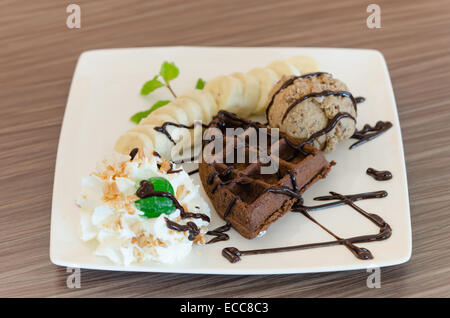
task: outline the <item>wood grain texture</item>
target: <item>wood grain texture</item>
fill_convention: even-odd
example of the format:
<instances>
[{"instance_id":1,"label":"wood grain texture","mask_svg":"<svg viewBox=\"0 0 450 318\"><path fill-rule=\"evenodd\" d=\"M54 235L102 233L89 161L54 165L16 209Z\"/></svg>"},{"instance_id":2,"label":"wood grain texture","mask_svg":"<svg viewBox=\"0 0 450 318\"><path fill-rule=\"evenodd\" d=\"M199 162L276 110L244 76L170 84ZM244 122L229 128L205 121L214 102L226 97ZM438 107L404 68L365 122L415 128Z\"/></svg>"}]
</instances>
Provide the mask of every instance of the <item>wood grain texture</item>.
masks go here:
<instances>
[{"instance_id":1,"label":"wood grain texture","mask_svg":"<svg viewBox=\"0 0 450 318\"><path fill-rule=\"evenodd\" d=\"M76 1L82 8L82 29L67 29L66 24L66 7L70 1L21 1L3 0L0 4L0 154L1 171L0 178L0 296L22 296L70 297L87 296L180 297L184 296L215 297L379 297L450 296L450 256L448 207L450 203L450 88L450 2L444 0L422 1L398 1L378 0L382 15L382 29L366 28L366 7L371 2L346 0L336 1L266 1L257 0L197 1L124 1L120 0ZM243 46L311 46L371 48L380 50L385 56L390 70L399 110L406 156L413 229L413 255L409 263L383 269L381 289L366 288L367 273L363 271L297 275L261 276L229 276L129 273L82 270L82 288L71 290L66 287L66 270L49 263L49 230L54 168L58 140L63 114L76 61L81 52L92 49L117 47L158 46L162 45Z\"/></svg>"}]
</instances>

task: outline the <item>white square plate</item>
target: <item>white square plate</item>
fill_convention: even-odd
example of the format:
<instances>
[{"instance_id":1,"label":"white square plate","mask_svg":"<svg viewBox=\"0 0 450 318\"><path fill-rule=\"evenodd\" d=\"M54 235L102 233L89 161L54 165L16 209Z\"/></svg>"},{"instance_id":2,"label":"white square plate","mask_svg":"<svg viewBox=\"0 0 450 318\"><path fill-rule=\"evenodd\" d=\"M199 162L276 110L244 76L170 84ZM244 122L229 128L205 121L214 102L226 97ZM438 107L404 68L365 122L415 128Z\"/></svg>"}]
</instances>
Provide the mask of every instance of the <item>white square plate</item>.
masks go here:
<instances>
[{"instance_id":1,"label":"white square plate","mask_svg":"<svg viewBox=\"0 0 450 318\"><path fill-rule=\"evenodd\" d=\"M411 255L411 227L406 172L400 128L393 91L385 60L380 52L372 50L321 48L246 48L162 47L100 50L85 52L80 56L73 79L59 142L54 183L51 228L50 255L52 262L58 265L93 269L160 272L227 274L279 274L350 270L399 264L408 261ZM270 227L265 236L251 240L245 239L231 229L230 240L205 246L196 246L184 261L173 265L146 263L124 267L112 264L108 259L93 255L93 246L80 241L79 210L74 203L81 189L81 178L88 175L103 157L111 153L116 139L134 124L128 120L137 111L145 110L158 99L170 99L170 95L161 88L145 98L139 94L142 84L157 74L162 61L174 61L180 70L180 76L173 83L174 91L181 92L193 88L199 77L207 80L219 75L247 71L254 67L263 67L273 60L285 58L296 55L307 55L317 59L321 71L327 71L346 83L354 95L366 97L366 101L358 107L358 129L366 123L373 125L379 120L392 122L394 127L378 138L352 150L347 149L355 140L347 140L326 158L338 162L327 178L316 183L304 195L306 205L313 205L312 198L335 191L346 194L385 190L390 194L386 198L364 201L356 203L367 211L377 213L391 225L394 234L387 240L357 245L367 247L375 257L371 260L358 260L345 246L335 246L290 252L243 257L239 263L231 264L220 254L223 247L234 246L243 250L275 247L330 240L331 236L300 214L289 213ZM316 218L338 235L345 237L378 232L378 228L347 205L312 213ZM394 178L383 182L373 180L364 172L368 167L392 171ZM212 209L212 228L224 224ZM194 181L201 184L196 174Z\"/></svg>"}]
</instances>

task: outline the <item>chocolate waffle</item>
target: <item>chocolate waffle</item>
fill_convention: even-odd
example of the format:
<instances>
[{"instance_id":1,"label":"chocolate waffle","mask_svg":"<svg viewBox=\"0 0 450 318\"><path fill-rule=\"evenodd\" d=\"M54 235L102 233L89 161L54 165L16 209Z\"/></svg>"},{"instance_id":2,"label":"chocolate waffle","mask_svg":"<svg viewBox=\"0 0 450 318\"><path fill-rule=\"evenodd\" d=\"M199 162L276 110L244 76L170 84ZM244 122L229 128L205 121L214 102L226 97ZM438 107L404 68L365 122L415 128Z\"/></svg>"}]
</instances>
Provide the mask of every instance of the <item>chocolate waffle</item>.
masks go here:
<instances>
[{"instance_id":1,"label":"chocolate waffle","mask_svg":"<svg viewBox=\"0 0 450 318\"><path fill-rule=\"evenodd\" d=\"M298 142L280 133L278 138L272 138L273 130L263 124L240 118L235 115L225 111L220 111L204 134L204 141L203 158L199 165L199 173L205 190L219 215L243 236L249 239L253 239L269 227L274 222L290 210L294 203L301 199L301 194L318 180L325 177L334 163L329 163L319 150L307 144ZM212 128L218 129L222 133L221 140L223 144L223 150L216 153L208 154L207 147L212 141L217 142L217 132L211 137ZM262 167L271 165L269 159L278 161L278 169L271 174L261 174ZM241 133L228 137L226 133L226 128L242 128ZM253 131L258 139L256 146L250 143L249 131ZM244 160L238 161L238 149L242 149L245 156ZM267 156L262 155L261 144L267 145L264 150ZM231 151L233 160L226 160ZM266 134L261 134L261 128L265 128ZM249 160L256 156L257 160ZM215 160L211 162L212 154ZM264 143L262 138L267 138ZM236 142L241 139L241 143Z\"/></svg>"}]
</instances>

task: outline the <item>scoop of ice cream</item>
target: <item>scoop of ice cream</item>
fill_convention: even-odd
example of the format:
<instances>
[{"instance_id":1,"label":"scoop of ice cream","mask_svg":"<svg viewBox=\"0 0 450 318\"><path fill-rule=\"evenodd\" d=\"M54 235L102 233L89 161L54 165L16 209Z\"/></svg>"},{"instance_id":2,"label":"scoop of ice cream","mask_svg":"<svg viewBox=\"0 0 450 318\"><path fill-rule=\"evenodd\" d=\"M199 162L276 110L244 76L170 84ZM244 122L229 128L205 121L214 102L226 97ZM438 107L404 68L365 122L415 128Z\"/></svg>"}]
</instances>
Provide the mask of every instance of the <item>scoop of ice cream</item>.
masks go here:
<instances>
[{"instance_id":1,"label":"scoop of ice cream","mask_svg":"<svg viewBox=\"0 0 450 318\"><path fill-rule=\"evenodd\" d=\"M344 83L327 73L316 73L308 76L296 77L292 76L288 77L283 77L275 86L272 90L269 100L271 102L268 106L267 115L270 127L279 128L281 132L285 133L289 136L302 140L306 140L313 134L327 127L331 119L339 113L348 113L356 119L356 104L352 96L348 92L348 88ZM314 142L314 146L325 152L329 152L333 151L338 143L352 136L356 127L356 121L349 117L341 119L331 131L324 135L317 138Z\"/></svg>"}]
</instances>

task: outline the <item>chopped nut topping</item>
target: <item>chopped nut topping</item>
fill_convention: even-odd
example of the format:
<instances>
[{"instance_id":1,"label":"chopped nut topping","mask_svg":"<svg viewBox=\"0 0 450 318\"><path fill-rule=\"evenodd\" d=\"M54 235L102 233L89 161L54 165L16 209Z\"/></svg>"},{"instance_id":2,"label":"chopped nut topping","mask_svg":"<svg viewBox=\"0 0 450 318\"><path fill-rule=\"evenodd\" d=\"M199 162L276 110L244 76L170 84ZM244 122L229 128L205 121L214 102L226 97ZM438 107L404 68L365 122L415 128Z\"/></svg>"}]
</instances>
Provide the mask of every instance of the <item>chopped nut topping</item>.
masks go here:
<instances>
[{"instance_id":1,"label":"chopped nut topping","mask_svg":"<svg viewBox=\"0 0 450 318\"><path fill-rule=\"evenodd\" d=\"M188 194L186 193L185 192L185 185L183 184L178 187L177 186L176 194L176 198L181 201L182 199L183 201L184 197Z\"/></svg>"},{"instance_id":2,"label":"chopped nut topping","mask_svg":"<svg viewBox=\"0 0 450 318\"><path fill-rule=\"evenodd\" d=\"M164 158L162 158L162 161L160 167L160 172L167 173L170 169L172 166L172 165L169 161Z\"/></svg>"},{"instance_id":3,"label":"chopped nut topping","mask_svg":"<svg viewBox=\"0 0 450 318\"><path fill-rule=\"evenodd\" d=\"M102 187L104 198L105 201L112 200L116 199L120 192L115 182L104 182Z\"/></svg>"}]
</instances>

